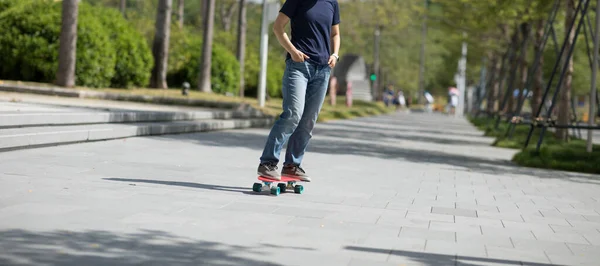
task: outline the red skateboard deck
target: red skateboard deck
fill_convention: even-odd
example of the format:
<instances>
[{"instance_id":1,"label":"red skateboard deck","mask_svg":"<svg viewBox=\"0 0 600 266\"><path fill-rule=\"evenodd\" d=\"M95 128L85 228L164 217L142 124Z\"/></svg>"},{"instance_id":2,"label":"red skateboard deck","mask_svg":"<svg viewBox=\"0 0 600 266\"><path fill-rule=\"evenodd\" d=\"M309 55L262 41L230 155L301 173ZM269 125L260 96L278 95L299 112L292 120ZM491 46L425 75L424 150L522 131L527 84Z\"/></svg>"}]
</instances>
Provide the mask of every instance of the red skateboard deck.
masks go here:
<instances>
[{"instance_id":1,"label":"red skateboard deck","mask_svg":"<svg viewBox=\"0 0 600 266\"><path fill-rule=\"evenodd\" d=\"M258 176L258 179L265 182L306 182L298 178L295 177L281 176L281 180L276 180L268 178L262 176Z\"/></svg>"},{"instance_id":2,"label":"red skateboard deck","mask_svg":"<svg viewBox=\"0 0 600 266\"><path fill-rule=\"evenodd\" d=\"M293 191L297 194L302 194L305 188L301 185L296 185L296 182L307 182L295 177L281 176L281 180L275 180L261 176L257 178L265 184L258 183L254 183L252 190L255 192L261 192L265 190L270 190L270 194L277 196L281 193L285 193L288 189ZM275 187L274 183L279 183Z\"/></svg>"}]
</instances>

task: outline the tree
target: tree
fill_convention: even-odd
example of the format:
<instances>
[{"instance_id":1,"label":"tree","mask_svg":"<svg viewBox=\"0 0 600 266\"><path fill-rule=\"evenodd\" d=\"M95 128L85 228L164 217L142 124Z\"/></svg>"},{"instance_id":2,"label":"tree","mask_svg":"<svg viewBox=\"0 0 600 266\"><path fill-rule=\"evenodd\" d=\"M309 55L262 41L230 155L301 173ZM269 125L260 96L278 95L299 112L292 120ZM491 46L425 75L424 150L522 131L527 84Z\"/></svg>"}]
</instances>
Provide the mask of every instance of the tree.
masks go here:
<instances>
[{"instance_id":1,"label":"tree","mask_svg":"<svg viewBox=\"0 0 600 266\"><path fill-rule=\"evenodd\" d=\"M237 58L240 63L240 97L244 97L245 80L244 77L245 56L246 36L247 19L246 14L246 0L240 0L239 5L238 29L237 48Z\"/></svg>"},{"instance_id":2,"label":"tree","mask_svg":"<svg viewBox=\"0 0 600 266\"><path fill-rule=\"evenodd\" d=\"M237 0L221 0L220 2L219 0L220 8L220 16L222 27L226 32L230 31L231 29L232 21L235 11L236 4Z\"/></svg>"},{"instance_id":3,"label":"tree","mask_svg":"<svg viewBox=\"0 0 600 266\"><path fill-rule=\"evenodd\" d=\"M500 65L500 61L501 57L500 57L494 53L489 52L490 62L489 67L490 71L490 86L488 89L486 109L488 114L490 114L494 111L496 99L498 88L498 79L496 79L496 74L497 76L499 71Z\"/></svg>"},{"instance_id":4,"label":"tree","mask_svg":"<svg viewBox=\"0 0 600 266\"><path fill-rule=\"evenodd\" d=\"M529 88L525 88L527 82L529 69L528 68L527 54L528 50L528 44L530 36L530 24L527 22L523 22L520 27L523 44L521 48L521 55L519 59L520 69L520 80L518 84L517 88L519 92L517 102L519 102L524 95L523 93L526 89L529 90ZM508 113L513 116L515 108L514 98L511 94L508 109Z\"/></svg>"},{"instance_id":5,"label":"tree","mask_svg":"<svg viewBox=\"0 0 600 266\"><path fill-rule=\"evenodd\" d=\"M543 93L542 94L543 86L543 70L544 58L545 57L541 56L539 62L539 66L534 74L534 82L532 90L531 110L534 115L537 111L542 103L542 99ZM535 54L540 53L543 39L544 29L544 19L539 19L535 22L536 26L535 39L535 44L534 48Z\"/></svg>"},{"instance_id":6,"label":"tree","mask_svg":"<svg viewBox=\"0 0 600 266\"><path fill-rule=\"evenodd\" d=\"M168 88L166 80L169 45L171 17L172 4L172 0L159 0L158 10L156 14L155 29L155 33L152 51L153 53L155 63L152 72L150 83L150 87L166 89Z\"/></svg>"},{"instance_id":7,"label":"tree","mask_svg":"<svg viewBox=\"0 0 600 266\"><path fill-rule=\"evenodd\" d=\"M215 0L205 0L209 2L207 3L206 16L203 35L203 47L202 51L199 78L198 85L198 89L204 92L212 92L211 84L210 80L211 76L211 70L212 48L214 25Z\"/></svg>"},{"instance_id":8,"label":"tree","mask_svg":"<svg viewBox=\"0 0 600 266\"><path fill-rule=\"evenodd\" d=\"M58 69L56 79L56 83L58 86L69 87L75 87L75 81L76 56L78 9L79 0L64 0L62 4L62 21L60 39L58 61Z\"/></svg>"},{"instance_id":9,"label":"tree","mask_svg":"<svg viewBox=\"0 0 600 266\"><path fill-rule=\"evenodd\" d=\"M564 125L570 124L570 104L573 74L573 57L570 57L567 63L567 68L564 79L564 82L561 87L559 92L558 107L558 115L557 124ZM566 14L564 24L568 32L569 27L573 27L567 39L565 47L565 51L569 51L573 45L575 34L576 23L572 23L575 17L575 4L574 0L567 0ZM569 135L567 128L556 128L556 136L559 140L568 141ZM564 57L561 59L562 63L566 61L567 53L564 53Z\"/></svg>"},{"instance_id":10,"label":"tree","mask_svg":"<svg viewBox=\"0 0 600 266\"><path fill-rule=\"evenodd\" d=\"M120 0L120 10L123 16L125 17L126 15L126 0Z\"/></svg>"},{"instance_id":11,"label":"tree","mask_svg":"<svg viewBox=\"0 0 600 266\"><path fill-rule=\"evenodd\" d=\"M183 0L178 0L178 9L177 13L178 19L178 25L180 29L183 28L184 24L184 11L185 1Z\"/></svg>"},{"instance_id":12,"label":"tree","mask_svg":"<svg viewBox=\"0 0 600 266\"><path fill-rule=\"evenodd\" d=\"M201 8L202 26L206 25L207 22L206 22L208 15L208 8L209 10L208 4L210 0L200 0L202 5Z\"/></svg>"}]
</instances>

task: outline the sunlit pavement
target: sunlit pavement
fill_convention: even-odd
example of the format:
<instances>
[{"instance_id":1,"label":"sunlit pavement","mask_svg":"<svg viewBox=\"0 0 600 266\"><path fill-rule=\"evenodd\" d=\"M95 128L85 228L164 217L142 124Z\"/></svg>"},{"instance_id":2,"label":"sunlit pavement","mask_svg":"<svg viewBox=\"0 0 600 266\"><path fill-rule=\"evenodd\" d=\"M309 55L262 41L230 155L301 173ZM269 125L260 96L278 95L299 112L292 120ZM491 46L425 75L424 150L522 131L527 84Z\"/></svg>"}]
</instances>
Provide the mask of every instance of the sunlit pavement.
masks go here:
<instances>
[{"instance_id":1,"label":"sunlit pavement","mask_svg":"<svg viewBox=\"0 0 600 266\"><path fill-rule=\"evenodd\" d=\"M0 153L0 265L382 265L597 265L600 260L600 183L597 176L518 167L509 162L516 151L491 147L492 139L486 138L466 121L441 115L397 113L393 115L317 124L303 166L314 182L304 184L304 194L285 193L278 196L252 191L258 162L268 129L254 129L127 139L14 151Z\"/></svg>"}]
</instances>

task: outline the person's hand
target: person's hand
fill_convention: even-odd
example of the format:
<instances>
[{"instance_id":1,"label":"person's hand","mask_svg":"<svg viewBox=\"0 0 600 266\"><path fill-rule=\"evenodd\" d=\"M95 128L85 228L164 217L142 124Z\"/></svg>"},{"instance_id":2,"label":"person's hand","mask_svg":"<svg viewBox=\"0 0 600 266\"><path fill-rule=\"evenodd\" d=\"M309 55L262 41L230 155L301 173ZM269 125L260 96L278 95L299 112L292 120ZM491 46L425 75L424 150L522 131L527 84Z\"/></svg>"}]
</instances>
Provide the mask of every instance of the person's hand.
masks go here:
<instances>
[{"instance_id":1,"label":"person's hand","mask_svg":"<svg viewBox=\"0 0 600 266\"><path fill-rule=\"evenodd\" d=\"M295 51L291 53L291 57L293 61L298 62L303 62L310 57L298 50L295 50Z\"/></svg>"},{"instance_id":2,"label":"person's hand","mask_svg":"<svg viewBox=\"0 0 600 266\"><path fill-rule=\"evenodd\" d=\"M334 68L337 62L337 58L335 56L331 55L328 61L328 65L332 68Z\"/></svg>"}]
</instances>

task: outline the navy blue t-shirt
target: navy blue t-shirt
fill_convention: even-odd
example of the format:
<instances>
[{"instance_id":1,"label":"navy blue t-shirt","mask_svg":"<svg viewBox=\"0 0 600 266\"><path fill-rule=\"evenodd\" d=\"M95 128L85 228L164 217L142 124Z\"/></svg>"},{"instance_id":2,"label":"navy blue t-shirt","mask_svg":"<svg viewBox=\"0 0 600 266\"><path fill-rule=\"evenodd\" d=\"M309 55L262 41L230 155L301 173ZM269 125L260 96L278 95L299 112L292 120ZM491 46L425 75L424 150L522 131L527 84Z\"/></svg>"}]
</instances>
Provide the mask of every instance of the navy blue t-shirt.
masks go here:
<instances>
[{"instance_id":1,"label":"navy blue t-shirt","mask_svg":"<svg viewBox=\"0 0 600 266\"><path fill-rule=\"evenodd\" d=\"M340 23L339 6L337 0L287 0L279 11L289 17L291 21L291 41L294 47L311 58L307 59L319 65L326 65L331 54L331 27ZM288 53L287 58L292 58Z\"/></svg>"}]
</instances>

